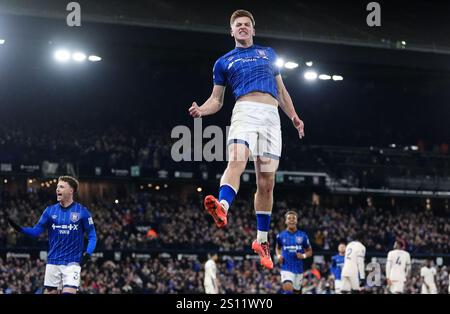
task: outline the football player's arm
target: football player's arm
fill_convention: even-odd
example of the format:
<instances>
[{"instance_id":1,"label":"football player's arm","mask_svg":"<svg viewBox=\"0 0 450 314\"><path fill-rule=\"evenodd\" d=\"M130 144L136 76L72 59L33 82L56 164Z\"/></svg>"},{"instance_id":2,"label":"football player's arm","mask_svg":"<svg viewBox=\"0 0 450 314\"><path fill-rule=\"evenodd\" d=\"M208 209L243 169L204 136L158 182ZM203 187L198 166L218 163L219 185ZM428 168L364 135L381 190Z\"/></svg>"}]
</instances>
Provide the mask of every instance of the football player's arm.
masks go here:
<instances>
[{"instance_id":1,"label":"football player's arm","mask_svg":"<svg viewBox=\"0 0 450 314\"><path fill-rule=\"evenodd\" d=\"M305 259L311 257L313 254L313 252L308 238L306 236L303 242L303 246L305 249L305 253L301 253L299 252L297 253L297 257L300 259Z\"/></svg>"},{"instance_id":2,"label":"football player's arm","mask_svg":"<svg viewBox=\"0 0 450 314\"><path fill-rule=\"evenodd\" d=\"M357 262L359 274L361 280L365 279L365 247L364 250L363 248L357 258Z\"/></svg>"},{"instance_id":3,"label":"football player's arm","mask_svg":"<svg viewBox=\"0 0 450 314\"><path fill-rule=\"evenodd\" d=\"M406 277L409 277L411 272L411 261L409 256L406 263L406 270L405 268Z\"/></svg>"},{"instance_id":4,"label":"football player's arm","mask_svg":"<svg viewBox=\"0 0 450 314\"><path fill-rule=\"evenodd\" d=\"M90 255L94 252L96 246L97 240L96 232L94 224L93 219L89 212L88 211L88 215L84 218L83 222L83 226L87 233L88 243L86 250L86 253Z\"/></svg>"},{"instance_id":5,"label":"football player's arm","mask_svg":"<svg viewBox=\"0 0 450 314\"><path fill-rule=\"evenodd\" d=\"M336 277L337 265L336 259L333 256L332 258L330 270L331 275L334 279Z\"/></svg>"},{"instance_id":6,"label":"football player's arm","mask_svg":"<svg viewBox=\"0 0 450 314\"><path fill-rule=\"evenodd\" d=\"M21 228L21 232L29 236L36 238L44 232L47 225L49 221L47 213L47 211L44 211L44 212L41 216L38 222L35 226L31 227L23 227Z\"/></svg>"},{"instance_id":7,"label":"football player's arm","mask_svg":"<svg viewBox=\"0 0 450 314\"><path fill-rule=\"evenodd\" d=\"M284 84L282 79L281 74L275 75L279 97L279 104L281 108L284 112L289 118L298 132L301 139L305 136L304 129L304 124L302 120L301 120L296 112L292 99L289 94Z\"/></svg>"},{"instance_id":8,"label":"football player's arm","mask_svg":"<svg viewBox=\"0 0 450 314\"><path fill-rule=\"evenodd\" d=\"M280 240L279 235L277 235L275 251L276 251L276 253L279 263L282 264L283 260L282 252L281 247L281 238Z\"/></svg>"},{"instance_id":9,"label":"football player's arm","mask_svg":"<svg viewBox=\"0 0 450 314\"><path fill-rule=\"evenodd\" d=\"M210 97L206 101L202 106L198 106L196 102L193 102L191 107L189 108L189 112L192 117L197 118L214 114L219 111L222 107L223 103L225 90L225 86L219 85L214 85L212 93Z\"/></svg>"},{"instance_id":10,"label":"football player's arm","mask_svg":"<svg viewBox=\"0 0 450 314\"><path fill-rule=\"evenodd\" d=\"M390 278L390 272L392 265L392 258L391 254L388 254L386 265L386 279L389 280Z\"/></svg>"}]
</instances>

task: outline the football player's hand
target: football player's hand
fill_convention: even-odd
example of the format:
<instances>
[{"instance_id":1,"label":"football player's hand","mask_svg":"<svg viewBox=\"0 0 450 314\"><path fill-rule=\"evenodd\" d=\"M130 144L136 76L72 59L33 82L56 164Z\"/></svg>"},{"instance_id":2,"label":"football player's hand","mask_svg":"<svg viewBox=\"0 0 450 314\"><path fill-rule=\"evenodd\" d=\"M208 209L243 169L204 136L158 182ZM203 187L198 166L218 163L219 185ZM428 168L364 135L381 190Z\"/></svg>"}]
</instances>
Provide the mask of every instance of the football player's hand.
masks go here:
<instances>
[{"instance_id":1,"label":"football player's hand","mask_svg":"<svg viewBox=\"0 0 450 314\"><path fill-rule=\"evenodd\" d=\"M299 252L297 252L296 255L298 259L305 259L306 258L306 254Z\"/></svg>"},{"instance_id":2,"label":"football player's hand","mask_svg":"<svg viewBox=\"0 0 450 314\"><path fill-rule=\"evenodd\" d=\"M366 284L365 279L360 279L359 282L360 288L363 289L365 288L365 282Z\"/></svg>"},{"instance_id":3,"label":"football player's hand","mask_svg":"<svg viewBox=\"0 0 450 314\"><path fill-rule=\"evenodd\" d=\"M304 124L302 120L296 115L293 117L292 118L292 122L295 128L297 129L299 136L300 139L304 137L305 135L304 128Z\"/></svg>"},{"instance_id":4,"label":"football player's hand","mask_svg":"<svg viewBox=\"0 0 450 314\"><path fill-rule=\"evenodd\" d=\"M7 220L8 222L11 226L13 228L18 232L21 232L22 231L22 227L21 227L12 219L8 216L7 215Z\"/></svg>"},{"instance_id":5,"label":"football player's hand","mask_svg":"<svg viewBox=\"0 0 450 314\"><path fill-rule=\"evenodd\" d=\"M84 252L81 258L80 265L81 266L83 266L90 261L91 257L91 255L90 255L86 252Z\"/></svg>"},{"instance_id":6,"label":"football player's hand","mask_svg":"<svg viewBox=\"0 0 450 314\"><path fill-rule=\"evenodd\" d=\"M200 108L197 104L196 102L193 102L191 107L189 109L189 114L194 118L200 118L202 117L202 113Z\"/></svg>"},{"instance_id":7,"label":"football player's hand","mask_svg":"<svg viewBox=\"0 0 450 314\"><path fill-rule=\"evenodd\" d=\"M283 263L284 259L282 255L278 255L278 262L281 266Z\"/></svg>"}]
</instances>

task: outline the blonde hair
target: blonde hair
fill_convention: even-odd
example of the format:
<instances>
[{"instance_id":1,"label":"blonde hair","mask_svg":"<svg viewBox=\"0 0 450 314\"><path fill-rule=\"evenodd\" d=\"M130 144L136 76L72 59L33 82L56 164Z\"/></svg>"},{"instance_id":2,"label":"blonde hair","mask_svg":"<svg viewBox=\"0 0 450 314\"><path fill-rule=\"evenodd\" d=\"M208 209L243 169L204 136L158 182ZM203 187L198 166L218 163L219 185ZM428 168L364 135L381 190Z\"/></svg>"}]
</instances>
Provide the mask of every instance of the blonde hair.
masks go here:
<instances>
[{"instance_id":1,"label":"blonde hair","mask_svg":"<svg viewBox=\"0 0 450 314\"><path fill-rule=\"evenodd\" d=\"M255 21L253 15L249 11L241 9L234 11L230 19L230 25L233 25L234 22L237 18L242 17L249 17L252 22L254 28L255 24Z\"/></svg>"},{"instance_id":2,"label":"blonde hair","mask_svg":"<svg viewBox=\"0 0 450 314\"><path fill-rule=\"evenodd\" d=\"M75 194L77 192L79 185L79 183L77 179L71 176L60 176L58 179L58 181L62 181L68 183L73 189Z\"/></svg>"}]
</instances>

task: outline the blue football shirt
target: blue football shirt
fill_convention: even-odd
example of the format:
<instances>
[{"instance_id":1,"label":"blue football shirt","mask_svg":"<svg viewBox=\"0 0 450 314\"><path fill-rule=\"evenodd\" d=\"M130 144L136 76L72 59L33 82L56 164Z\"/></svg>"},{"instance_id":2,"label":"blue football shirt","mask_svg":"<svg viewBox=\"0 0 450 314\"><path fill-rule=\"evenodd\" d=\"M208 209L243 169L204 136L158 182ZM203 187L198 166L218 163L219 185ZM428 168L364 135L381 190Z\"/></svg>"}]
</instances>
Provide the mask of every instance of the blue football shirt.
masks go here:
<instances>
[{"instance_id":1,"label":"blue football shirt","mask_svg":"<svg viewBox=\"0 0 450 314\"><path fill-rule=\"evenodd\" d=\"M213 80L214 84L224 86L228 85L231 87L235 100L251 92L257 91L271 94L274 98L278 98L277 84L275 78L280 73L279 69L276 65L277 56L273 49L269 47L265 47L257 45L252 45L251 47L245 48L237 47L218 59L215 63L213 70Z\"/></svg>"}]
</instances>

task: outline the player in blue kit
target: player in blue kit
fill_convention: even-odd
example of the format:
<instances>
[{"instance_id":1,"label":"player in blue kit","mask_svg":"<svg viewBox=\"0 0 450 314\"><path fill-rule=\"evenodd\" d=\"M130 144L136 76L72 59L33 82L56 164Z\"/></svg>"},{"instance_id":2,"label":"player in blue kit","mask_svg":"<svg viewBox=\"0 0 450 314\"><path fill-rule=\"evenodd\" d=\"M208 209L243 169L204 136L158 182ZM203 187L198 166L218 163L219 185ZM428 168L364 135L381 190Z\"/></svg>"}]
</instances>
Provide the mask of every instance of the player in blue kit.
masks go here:
<instances>
[{"instance_id":1,"label":"player in blue kit","mask_svg":"<svg viewBox=\"0 0 450 314\"><path fill-rule=\"evenodd\" d=\"M44 283L45 289L44 293L48 293L53 294L58 292L58 288L62 285L62 294L75 294L80 284L80 278L81 266L87 262L95 249L97 239L93 220L90 213L87 208L73 200L74 194L77 192L79 184L75 178L68 176L61 176L58 180L56 192L58 203L46 208L38 222L34 227L22 227L10 218L7 218L11 226L16 230L32 237L37 237L45 231L48 231L49 247ZM86 250L84 250L84 233L86 232L88 236L88 242Z\"/></svg>"},{"instance_id":2,"label":"player in blue kit","mask_svg":"<svg viewBox=\"0 0 450 314\"><path fill-rule=\"evenodd\" d=\"M277 58L274 49L253 44L253 36L255 36L255 20L250 12L243 10L236 10L230 18L231 35L235 41L235 48L218 59L215 63L213 70L213 81L214 85L211 96L201 107L195 101L189 109L191 117L198 118L214 114L220 110L223 104L225 88L227 85L231 87L236 103L234 107L227 141L229 156L228 165L221 179L218 199L211 195L206 196L204 202L205 209L213 218L217 226L221 228L227 225L227 213L239 189L240 178L246 167L249 156L253 157L255 167L257 188L254 201L257 224L257 237L252 244L252 248L260 257L261 265L269 269L274 268L270 253L270 247L267 237L270 227L270 221L273 203L273 190L275 182L275 173L278 167L282 147L281 136L280 118L278 112L278 105L285 112L297 130L300 138L304 137L304 125L296 113L291 97L285 87L276 63Z\"/></svg>"},{"instance_id":3,"label":"player in blue kit","mask_svg":"<svg viewBox=\"0 0 450 314\"><path fill-rule=\"evenodd\" d=\"M342 286L341 275L342 269L344 265L345 259L345 252L346 246L344 243L340 243L338 247L338 254L333 256L332 259L332 264L330 270L331 273L334 278L334 281L335 293L340 295Z\"/></svg>"},{"instance_id":4,"label":"player in blue kit","mask_svg":"<svg viewBox=\"0 0 450 314\"><path fill-rule=\"evenodd\" d=\"M307 234L302 231L297 229L297 225L298 217L296 212L292 211L288 211L285 215L285 222L288 228L277 235L276 246L276 252L278 261L281 265L281 277L283 293L285 294L300 293L304 270L303 267L303 260L312 256L313 252Z\"/></svg>"}]
</instances>

